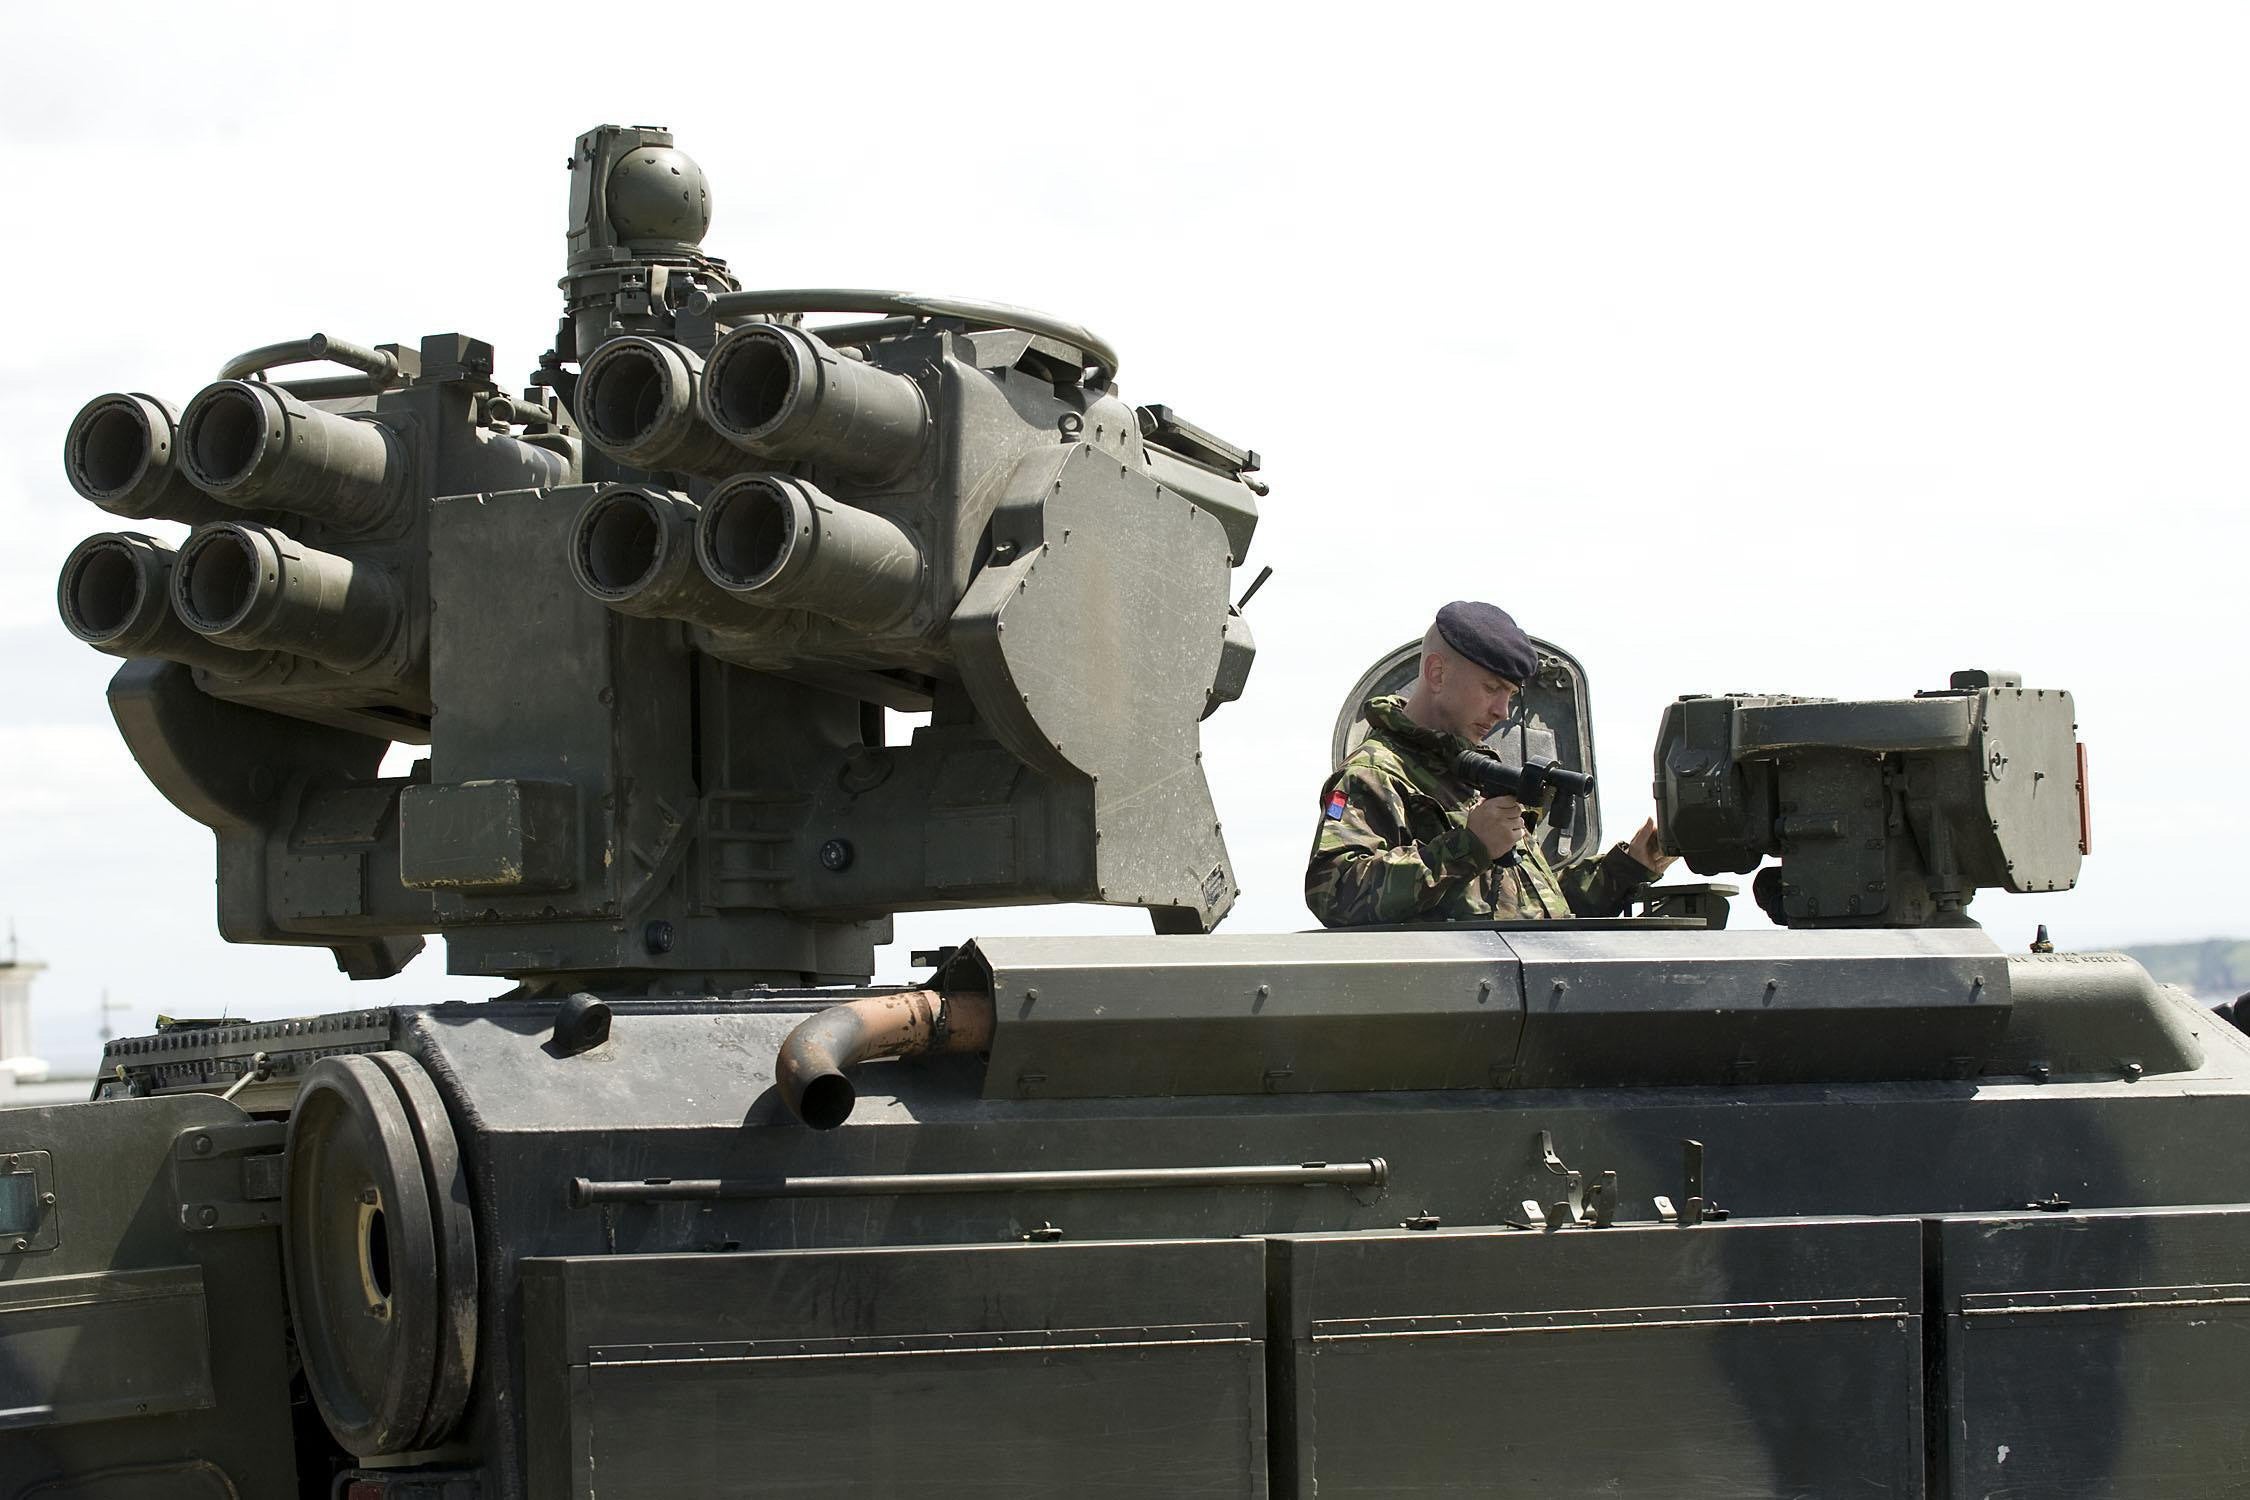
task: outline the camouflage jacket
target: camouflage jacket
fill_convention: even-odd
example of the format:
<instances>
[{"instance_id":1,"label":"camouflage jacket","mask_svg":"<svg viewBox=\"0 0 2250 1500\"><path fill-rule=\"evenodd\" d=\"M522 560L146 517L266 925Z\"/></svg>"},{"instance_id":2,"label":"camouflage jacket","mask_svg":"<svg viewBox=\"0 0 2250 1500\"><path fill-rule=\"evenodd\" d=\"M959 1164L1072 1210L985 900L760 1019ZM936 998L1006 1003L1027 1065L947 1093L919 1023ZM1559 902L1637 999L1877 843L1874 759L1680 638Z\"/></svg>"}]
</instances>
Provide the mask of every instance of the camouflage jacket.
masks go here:
<instances>
[{"instance_id":1,"label":"camouflage jacket","mask_svg":"<svg viewBox=\"0 0 2250 1500\"><path fill-rule=\"evenodd\" d=\"M1498 866L1465 820L1477 794L1452 777L1449 766L1470 741L1422 727L1407 717L1401 697L1370 700L1367 737L1322 788L1321 816L1306 876L1306 904L1326 926L1434 920L1506 920L1617 915L1653 876L1621 842L1596 861L1582 861L1558 874L1531 838L1523 841L1513 870Z\"/></svg>"}]
</instances>

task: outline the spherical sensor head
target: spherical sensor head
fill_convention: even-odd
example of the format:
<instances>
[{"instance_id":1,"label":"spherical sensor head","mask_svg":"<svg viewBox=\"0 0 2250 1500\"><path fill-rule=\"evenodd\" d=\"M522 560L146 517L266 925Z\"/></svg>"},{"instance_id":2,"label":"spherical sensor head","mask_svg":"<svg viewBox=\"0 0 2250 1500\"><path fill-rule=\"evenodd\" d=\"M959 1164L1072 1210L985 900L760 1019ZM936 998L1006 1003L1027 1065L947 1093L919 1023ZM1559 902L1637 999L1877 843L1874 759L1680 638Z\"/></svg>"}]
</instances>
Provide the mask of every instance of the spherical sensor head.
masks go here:
<instances>
[{"instance_id":1,"label":"spherical sensor head","mask_svg":"<svg viewBox=\"0 0 2250 1500\"><path fill-rule=\"evenodd\" d=\"M621 156L611 170L606 190L608 212L614 234L622 241L661 240L699 245L710 224L709 184L701 168L685 153L670 147L640 147Z\"/></svg>"}]
</instances>

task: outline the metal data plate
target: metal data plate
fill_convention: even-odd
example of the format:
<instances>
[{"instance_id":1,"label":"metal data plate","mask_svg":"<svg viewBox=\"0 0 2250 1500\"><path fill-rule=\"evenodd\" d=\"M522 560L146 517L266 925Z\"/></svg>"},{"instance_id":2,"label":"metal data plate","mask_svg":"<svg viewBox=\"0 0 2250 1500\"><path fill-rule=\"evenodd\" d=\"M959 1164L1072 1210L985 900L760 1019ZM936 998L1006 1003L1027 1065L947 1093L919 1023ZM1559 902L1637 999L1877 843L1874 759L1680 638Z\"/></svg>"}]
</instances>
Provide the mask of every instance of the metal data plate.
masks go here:
<instances>
[{"instance_id":1,"label":"metal data plate","mask_svg":"<svg viewBox=\"0 0 2250 1500\"><path fill-rule=\"evenodd\" d=\"M0 1151L0 1257L51 1250L60 1243L61 1211L55 1187L52 1154L46 1150Z\"/></svg>"},{"instance_id":2,"label":"metal data plate","mask_svg":"<svg viewBox=\"0 0 2250 1500\"><path fill-rule=\"evenodd\" d=\"M1576 659L1552 643L1533 637L1542 664L1538 677L1517 696L1515 713L1487 738L1486 745L1509 766L1520 767L1528 760L1556 762L1571 770L1594 772L1594 751L1586 673ZM1364 705L1373 697L1406 693L1419 671L1421 641L1415 640L1400 646L1377 661L1354 686L1342 706L1332 736L1332 767L1339 766L1366 735ZM1580 802L1579 817L1566 827L1541 827L1540 843L1552 863L1559 866L1602 849L1598 787Z\"/></svg>"}]
</instances>

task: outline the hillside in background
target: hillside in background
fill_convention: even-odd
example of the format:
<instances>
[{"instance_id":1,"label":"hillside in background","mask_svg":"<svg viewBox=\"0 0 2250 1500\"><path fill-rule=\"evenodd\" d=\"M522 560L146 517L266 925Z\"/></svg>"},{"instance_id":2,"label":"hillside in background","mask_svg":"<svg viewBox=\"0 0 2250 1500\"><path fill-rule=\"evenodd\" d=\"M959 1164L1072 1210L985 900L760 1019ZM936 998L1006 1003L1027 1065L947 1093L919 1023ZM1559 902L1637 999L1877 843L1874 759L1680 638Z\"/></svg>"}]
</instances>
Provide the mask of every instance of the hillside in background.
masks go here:
<instances>
[{"instance_id":1,"label":"hillside in background","mask_svg":"<svg viewBox=\"0 0 2250 1500\"><path fill-rule=\"evenodd\" d=\"M2195 942L2131 946L2122 950L2142 964L2158 982L2180 985L2213 1004L2250 992L2250 941L2224 938Z\"/></svg>"}]
</instances>

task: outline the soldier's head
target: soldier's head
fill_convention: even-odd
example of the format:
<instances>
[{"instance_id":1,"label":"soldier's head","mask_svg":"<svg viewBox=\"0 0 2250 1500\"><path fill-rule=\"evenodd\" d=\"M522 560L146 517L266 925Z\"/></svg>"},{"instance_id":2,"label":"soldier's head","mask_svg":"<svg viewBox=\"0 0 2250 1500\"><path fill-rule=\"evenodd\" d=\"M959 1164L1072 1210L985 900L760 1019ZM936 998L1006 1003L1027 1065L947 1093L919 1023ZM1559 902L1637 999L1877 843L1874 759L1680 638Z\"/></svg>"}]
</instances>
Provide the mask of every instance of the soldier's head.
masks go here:
<instances>
[{"instance_id":1,"label":"soldier's head","mask_svg":"<svg viewBox=\"0 0 2250 1500\"><path fill-rule=\"evenodd\" d=\"M1480 742L1508 717L1516 693L1537 671L1537 652L1507 612L1487 603L1457 600L1443 607L1424 637L1419 674L1406 703L1408 716L1424 726Z\"/></svg>"}]
</instances>

